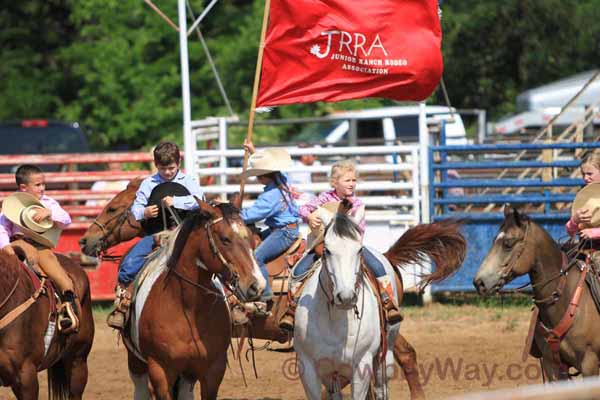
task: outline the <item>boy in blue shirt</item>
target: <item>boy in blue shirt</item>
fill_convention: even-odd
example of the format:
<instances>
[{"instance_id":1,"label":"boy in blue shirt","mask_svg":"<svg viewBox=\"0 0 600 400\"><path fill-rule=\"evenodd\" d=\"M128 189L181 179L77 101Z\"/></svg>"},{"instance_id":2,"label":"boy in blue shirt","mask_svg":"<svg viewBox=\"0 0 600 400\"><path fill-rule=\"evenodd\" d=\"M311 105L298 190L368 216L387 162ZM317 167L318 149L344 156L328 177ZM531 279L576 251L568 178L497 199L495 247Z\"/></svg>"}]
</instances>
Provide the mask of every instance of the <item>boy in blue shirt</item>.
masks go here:
<instances>
[{"instance_id":1,"label":"boy in blue shirt","mask_svg":"<svg viewBox=\"0 0 600 400\"><path fill-rule=\"evenodd\" d=\"M176 144L169 142L163 142L155 147L153 154L154 162L157 169L157 173L143 180L136 194L131 210L136 220L140 221L159 217L160 210L157 205L148 205L148 200L152 191L157 185L167 182L173 182L181 184L191 193L187 196L167 196L162 199L163 205L183 210L190 210L197 209L198 205L195 197L204 200L204 194L198 183L190 176L186 175L179 170L180 164L180 150ZM121 263L118 278L118 284L116 290L115 308L108 317L107 322L109 326L118 329L123 329L131 298L128 288L144 264L145 259L152 250L154 238L150 235L143 238L134 246Z\"/></svg>"}]
</instances>

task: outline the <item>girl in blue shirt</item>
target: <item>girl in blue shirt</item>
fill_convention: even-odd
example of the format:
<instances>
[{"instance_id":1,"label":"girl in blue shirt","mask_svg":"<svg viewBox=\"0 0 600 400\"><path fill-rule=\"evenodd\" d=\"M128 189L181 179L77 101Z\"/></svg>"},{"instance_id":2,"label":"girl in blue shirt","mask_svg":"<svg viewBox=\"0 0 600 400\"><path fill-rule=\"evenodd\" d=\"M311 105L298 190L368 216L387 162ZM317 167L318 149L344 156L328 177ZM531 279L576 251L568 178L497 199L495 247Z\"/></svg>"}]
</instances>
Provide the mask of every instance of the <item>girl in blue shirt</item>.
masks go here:
<instances>
[{"instance_id":1,"label":"girl in blue shirt","mask_svg":"<svg viewBox=\"0 0 600 400\"><path fill-rule=\"evenodd\" d=\"M291 165L291 158L286 150L276 148L263 150L256 152L252 141L245 141L244 147L251 155L249 159L249 169L245 172L244 177L256 176L259 183L265 185L264 190L258 197L253 205L241 211L241 218L248 224L263 220L268 229L261 232L262 241L255 251L255 256L267 284L260 301L266 302L272 299L273 294L269 282L269 278L266 264L280 255L290 247L299 238L299 223L300 219L297 206L292 196L287 181L287 176L280 171Z\"/></svg>"}]
</instances>

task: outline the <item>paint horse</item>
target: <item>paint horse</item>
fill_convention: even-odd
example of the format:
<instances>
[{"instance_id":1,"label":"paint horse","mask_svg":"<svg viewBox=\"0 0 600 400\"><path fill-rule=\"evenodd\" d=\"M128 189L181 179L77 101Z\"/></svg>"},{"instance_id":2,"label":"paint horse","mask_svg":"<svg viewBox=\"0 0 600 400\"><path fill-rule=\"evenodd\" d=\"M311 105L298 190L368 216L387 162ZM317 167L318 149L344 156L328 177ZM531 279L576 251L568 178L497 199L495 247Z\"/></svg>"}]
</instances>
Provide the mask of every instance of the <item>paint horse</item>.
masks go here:
<instances>
[{"instance_id":1,"label":"paint horse","mask_svg":"<svg viewBox=\"0 0 600 400\"><path fill-rule=\"evenodd\" d=\"M545 230L525 215L520 213L514 207L506 206L504 212L504 220L492 245L473 281L475 287L480 295L493 294L517 277L528 273L531 282L534 302L539 315L531 320L536 324L533 346L531 350L533 356L542 357L542 366L545 376L552 381L568 378L568 370L571 366L586 376L594 376L599 374L600 348L600 316L594 303L588 286L585 282L589 266L574 260L569 261L559 246Z\"/></svg>"},{"instance_id":2,"label":"paint horse","mask_svg":"<svg viewBox=\"0 0 600 400\"><path fill-rule=\"evenodd\" d=\"M193 212L172 234L167 244L159 249L149 259L144 280L139 282L138 293L133 306L133 317L123 333L127 347L130 373L135 385L135 398L149 398L148 378L156 398L166 400L177 398L193 398L193 388L196 382L200 381L202 400L215 399L226 368L227 349L231 339L231 327L229 311L223 291L213 283L213 275L220 275L220 280L242 299L253 300L260 296L266 285L253 254L251 236L235 208L226 203L215 206L199 201L199 212Z\"/></svg>"},{"instance_id":3,"label":"paint horse","mask_svg":"<svg viewBox=\"0 0 600 400\"><path fill-rule=\"evenodd\" d=\"M72 259L57 253L58 260L73 280L76 293L80 300L81 307L79 331L67 336L58 333L56 326L56 299L48 282L43 286L28 268L16 257L0 253L0 333L0 386L9 386L18 400L33 400L39 398L38 371L47 369L48 375L49 398L58 400L67 399L81 399L88 379L87 358L92 346L94 331L89 282L86 274ZM20 249L14 249L23 259L25 255Z\"/></svg>"},{"instance_id":4,"label":"paint horse","mask_svg":"<svg viewBox=\"0 0 600 400\"><path fill-rule=\"evenodd\" d=\"M324 241L324 253L321 259L321 264L307 280L298 302L294 332L294 343L298 358L301 379L308 399L313 400L321 399L321 390L324 385L329 399L342 399L341 389L347 385L351 385L352 399L365 399L368 394L377 399L388 399L387 382L393 371L393 352L386 344L395 342L400 326L400 322L385 329L375 285L368 284L369 277L361 259L362 241L358 224L341 209L350 207L342 202L340 209L329 223L326 214L320 215L326 227ZM459 222L448 221L410 228L385 255L374 252L391 276L395 275L394 266L407 262L422 263L426 254L435 261L438 270L423 279L427 282L433 280L438 281L448 276L462 264L466 248L464 239L458 230ZM397 297L400 289L395 280L391 280Z\"/></svg>"}]
</instances>

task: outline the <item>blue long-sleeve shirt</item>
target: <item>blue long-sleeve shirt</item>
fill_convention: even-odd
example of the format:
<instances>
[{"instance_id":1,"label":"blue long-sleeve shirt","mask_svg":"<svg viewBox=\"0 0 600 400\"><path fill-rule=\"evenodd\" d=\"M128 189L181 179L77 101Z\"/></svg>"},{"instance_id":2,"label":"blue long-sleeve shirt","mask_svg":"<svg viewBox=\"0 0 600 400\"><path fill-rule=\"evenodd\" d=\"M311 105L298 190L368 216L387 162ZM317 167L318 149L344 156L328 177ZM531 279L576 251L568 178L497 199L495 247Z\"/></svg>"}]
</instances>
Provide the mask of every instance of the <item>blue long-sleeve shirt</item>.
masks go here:
<instances>
[{"instance_id":1,"label":"blue long-sleeve shirt","mask_svg":"<svg viewBox=\"0 0 600 400\"><path fill-rule=\"evenodd\" d=\"M241 217L245 223L253 223L264 219L267 226L272 229L281 228L289 224L299 223L300 219L297 206L293 199L288 196L284 197L282 193L277 187L273 181L265 186L263 193L260 194L255 202L251 207L245 208L241 211Z\"/></svg>"},{"instance_id":2,"label":"blue long-sleeve shirt","mask_svg":"<svg viewBox=\"0 0 600 400\"><path fill-rule=\"evenodd\" d=\"M191 177L179 171L172 181L178 183L186 187L192 195L185 196L173 196L174 202L174 208L185 210L190 210L197 209L198 205L194 196L204 200L204 194L198 183ZM131 210L136 220L140 220L144 219L144 210L148 205L148 200L153 189L159 184L168 182L157 173L143 180L138 190L133 204Z\"/></svg>"}]
</instances>

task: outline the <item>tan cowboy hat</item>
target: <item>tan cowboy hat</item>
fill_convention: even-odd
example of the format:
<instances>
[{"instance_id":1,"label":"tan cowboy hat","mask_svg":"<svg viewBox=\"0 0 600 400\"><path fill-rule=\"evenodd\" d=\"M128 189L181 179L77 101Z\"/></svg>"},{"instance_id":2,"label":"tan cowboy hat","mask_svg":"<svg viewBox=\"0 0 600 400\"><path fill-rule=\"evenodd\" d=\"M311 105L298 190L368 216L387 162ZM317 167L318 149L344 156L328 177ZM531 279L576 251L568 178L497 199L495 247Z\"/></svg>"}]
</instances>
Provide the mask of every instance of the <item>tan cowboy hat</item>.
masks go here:
<instances>
[{"instance_id":1,"label":"tan cowboy hat","mask_svg":"<svg viewBox=\"0 0 600 400\"><path fill-rule=\"evenodd\" d=\"M251 155L248 161L248 169L242 175L243 179L252 176L258 176L277 171L281 171L290 167L292 163L291 157L285 149L279 148L270 148L268 149L260 150Z\"/></svg>"},{"instance_id":2,"label":"tan cowboy hat","mask_svg":"<svg viewBox=\"0 0 600 400\"><path fill-rule=\"evenodd\" d=\"M36 242L50 248L54 248L56 245L60 236L61 230L52 220L48 219L38 222L33 221L33 216L37 210L45 206L34 196L25 192L17 192L4 199L2 206L2 212L11 222L19 227L25 235Z\"/></svg>"},{"instance_id":3,"label":"tan cowboy hat","mask_svg":"<svg viewBox=\"0 0 600 400\"><path fill-rule=\"evenodd\" d=\"M311 228L307 241L309 245L309 251L322 242L324 239L325 227L323 222L319 227L315 229ZM315 213L324 214L322 213L329 214L333 217L337 212L339 207L340 201L333 201L324 204L317 208L311 215Z\"/></svg>"},{"instance_id":4,"label":"tan cowboy hat","mask_svg":"<svg viewBox=\"0 0 600 400\"><path fill-rule=\"evenodd\" d=\"M592 214L592 218L589 224L585 224L585 228L600 226L600 183L591 183L582 188L577 194L572 205L572 217L579 209L588 209Z\"/></svg>"}]
</instances>

